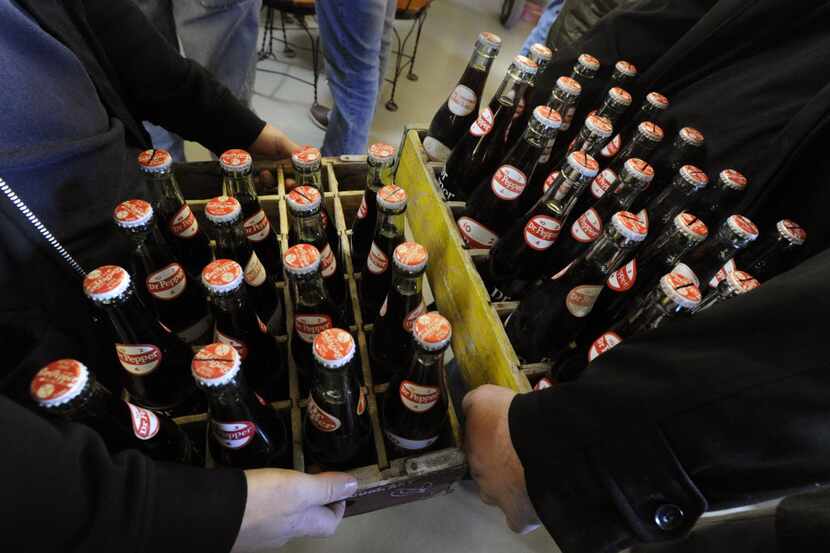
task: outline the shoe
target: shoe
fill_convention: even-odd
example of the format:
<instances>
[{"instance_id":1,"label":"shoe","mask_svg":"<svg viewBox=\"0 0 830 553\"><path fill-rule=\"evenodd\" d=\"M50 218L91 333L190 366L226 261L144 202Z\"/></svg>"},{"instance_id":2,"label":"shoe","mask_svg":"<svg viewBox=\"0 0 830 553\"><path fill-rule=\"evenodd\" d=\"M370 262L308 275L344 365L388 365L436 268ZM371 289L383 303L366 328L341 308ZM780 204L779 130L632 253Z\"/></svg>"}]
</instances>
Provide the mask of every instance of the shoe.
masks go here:
<instances>
[{"instance_id":1,"label":"shoe","mask_svg":"<svg viewBox=\"0 0 830 553\"><path fill-rule=\"evenodd\" d=\"M328 127L329 121L330 108L317 104L313 104L309 111L310 118L315 125L325 131Z\"/></svg>"}]
</instances>

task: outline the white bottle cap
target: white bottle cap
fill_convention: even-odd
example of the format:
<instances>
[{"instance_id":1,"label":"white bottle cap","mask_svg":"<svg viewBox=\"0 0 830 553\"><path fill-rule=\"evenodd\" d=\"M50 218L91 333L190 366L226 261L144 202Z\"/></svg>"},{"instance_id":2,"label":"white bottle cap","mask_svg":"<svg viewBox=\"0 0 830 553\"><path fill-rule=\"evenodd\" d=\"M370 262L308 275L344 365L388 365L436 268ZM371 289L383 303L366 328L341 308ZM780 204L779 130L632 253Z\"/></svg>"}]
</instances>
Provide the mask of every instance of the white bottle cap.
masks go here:
<instances>
[{"instance_id":1,"label":"white bottle cap","mask_svg":"<svg viewBox=\"0 0 830 553\"><path fill-rule=\"evenodd\" d=\"M708 228L704 222L691 213L684 211L675 216L673 221L675 228L679 230L683 235L697 243L706 239L708 235Z\"/></svg>"},{"instance_id":2,"label":"white bottle cap","mask_svg":"<svg viewBox=\"0 0 830 553\"><path fill-rule=\"evenodd\" d=\"M286 197L289 210L292 214L299 214L312 212L320 208L322 197L320 193L315 187L311 186L303 185L294 188Z\"/></svg>"},{"instance_id":3,"label":"white bottle cap","mask_svg":"<svg viewBox=\"0 0 830 553\"><path fill-rule=\"evenodd\" d=\"M581 174L582 176L591 178L595 177L598 172L598 163L591 155L581 151L576 151L569 154L567 158L567 162L569 166Z\"/></svg>"},{"instance_id":4,"label":"white bottle cap","mask_svg":"<svg viewBox=\"0 0 830 553\"><path fill-rule=\"evenodd\" d=\"M556 82L557 87L565 92L570 95L578 96L581 94L582 88L579 82L572 78L568 76L560 76Z\"/></svg>"},{"instance_id":5,"label":"white bottle cap","mask_svg":"<svg viewBox=\"0 0 830 553\"><path fill-rule=\"evenodd\" d=\"M807 237L807 232L799 225L793 221L788 219L783 219L776 224L776 227L780 235L782 236L794 245L802 245L805 241Z\"/></svg>"},{"instance_id":6,"label":"white bottle cap","mask_svg":"<svg viewBox=\"0 0 830 553\"><path fill-rule=\"evenodd\" d=\"M732 293L737 295L746 293L760 286L760 282L749 274L740 270L735 270L728 273L725 279L728 287L732 292Z\"/></svg>"},{"instance_id":7,"label":"white bottle cap","mask_svg":"<svg viewBox=\"0 0 830 553\"><path fill-rule=\"evenodd\" d=\"M756 225L750 220L744 216L736 214L727 217L726 224L735 234L744 239L755 240L758 235L758 230Z\"/></svg>"},{"instance_id":8,"label":"white bottle cap","mask_svg":"<svg viewBox=\"0 0 830 553\"><path fill-rule=\"evenodd\" d=\"M447 347L451 339L452 333L452 327L449 321L438 312L433 311L420 316L416 319L412 330L414 339L419 346L425 350L430 351L437 351Z\"/></svg>"},{"instance_id":9,"label":"white bottle cap","mask_svg":"<svg viewBox=\"0 0 830 553\"><path fill-rule=\"evenodd\" d=\"M659 284L662 292L672 300L675 304L686 309L690 309L698 305L701 300L701 293L698 287L689 279L676 272L670 272L661 277Z\"/></svg>"},{"instance_id":10,"label":"white bottle cap","mask_svg":"<svg viewBox=\"0 0 830 553\"><path fill-rule=\"evenodd\" d=\"M402 243L395 248L393 254L393 261L396 268L403 272L410 273L418 273L424 270L428 261L428 250L422 245L415 242L408 241Z\"/></svg>"},{"instance_id":11,"label":"white bottle cap","mask_svg":"<svg viewBox=\"0 0 830 553\"><path fill-rule=\"evenodd\" d=\"M638 71L635 65L629 62L624 60L616 61L615 68L617 71L629 77L634 77L637 75Z\"/></svg>"},{"instance_id":12,"label":"white bottle cap","mask_svg":"<svg viewBox=\"0 0 830 553\"><path fill-rule=\"evenodd\" d=\"M624 169L630 174L639 180L647 183L651 182L654 176L654 170L652 166L643 160L638 158L629 158L624 164Z\"/></svg>"}]
</instances>

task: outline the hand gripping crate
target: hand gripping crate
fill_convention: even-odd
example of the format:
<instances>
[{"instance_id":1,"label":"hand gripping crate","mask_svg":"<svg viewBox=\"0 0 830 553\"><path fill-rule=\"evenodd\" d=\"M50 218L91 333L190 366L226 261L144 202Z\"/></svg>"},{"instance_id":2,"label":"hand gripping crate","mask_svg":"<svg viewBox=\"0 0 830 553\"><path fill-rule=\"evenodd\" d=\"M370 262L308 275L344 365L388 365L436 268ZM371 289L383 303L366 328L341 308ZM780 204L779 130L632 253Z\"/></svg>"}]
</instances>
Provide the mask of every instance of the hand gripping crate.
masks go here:
<instances>
[{"instance_id":1,"label":"hand gripping crate","mask_svg":"<svg viewBox=\"0 0 830 553\"><path fill-rule=\"evenodd\" d=\"M392 459L384 441L380 416L380 404L387 384L374 384L368 361L367 334L371 332L371 325L364 326L358 298L358 278L351 263L349 229L361 202L367 168L365 156L349 156L342 159L324 158L322 172L325 203L329 214L334 217L341 243L347 283L354 315L354 323L349 329L356 339L360 366L371 422L373 452L369 463L349 470L360 482L356 495L347 502L347 516L371 511L447 493L466 472L465 458L460 448L460 432L459 423L450 400L450 427L438 441L442 448L420 455ZM289 221L286 200L286 179L291 179L291 164L272 162L254 162L254 174L262 206L277 229L283 252L288 248ZM297 369L288 351L290 342L287 335L276 338L289 368L289 399L272 403L273 408L288 415L290 433L292 437L293 469L314 472L316 467L309 466L303 451L302 421L307 398L301 397ZM209 198L221 194L221 172L216 162L180 164L174 168L177 179L195 214L205 228L209 228L203 216L203 208ZM206 413L177 418L177 422L191 427L202 425L196 432L204 436ZM283 295L286 307L286 328L293 328L292 299L283 281L277 285ZM438 301L438 308L444 313L446 300ZM441 263L431 253L430 264Z\"/></svg>"}]
</instances>

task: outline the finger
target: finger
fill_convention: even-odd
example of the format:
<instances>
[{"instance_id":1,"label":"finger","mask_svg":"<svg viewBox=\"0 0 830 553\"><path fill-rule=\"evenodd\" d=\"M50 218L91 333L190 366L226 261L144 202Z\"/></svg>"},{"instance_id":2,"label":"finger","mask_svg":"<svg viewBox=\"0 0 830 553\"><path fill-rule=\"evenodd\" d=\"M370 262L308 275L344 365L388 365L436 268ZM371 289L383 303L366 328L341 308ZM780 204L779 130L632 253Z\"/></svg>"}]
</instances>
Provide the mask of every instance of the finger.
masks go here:
<instances>
[{"instance_id":1,"label":"finger","mask_svg":"<svg viewBox=\"0 0 830 553\"><path fill-rule=\"evenodd\" d=\"M497 506L497 504L496 500L489 495L482 491L480 491L479 494L480 499L484 504L492 506Z\"/></svg>"},{"instance_id":2,"label":"finger","mask_svg":"<svg viewBox=\"0 0 830 553\"><path fill-rule=\"evenodd\" d=\"M340 501L326 505L325 507L330 509L337 516L341 518L344 516L346 505L346 500Z\"/></svg>"},{"instance_id":3,"label":"finger","mask_svg":"<svg viewBox=\"0 0 830 553\"><path fill-rule=\"evenodd\" d=\"M319 506L311 507L305 511L299 534L303 536L314 537L327 537L333 535L342 519L345 506L345 502L341 502L344 507L334 510L328 506Z\"/></svg>"},{"instance_id":4,"label":"finger","mask_svg":"<svg viewBox=\"0 0 830 553\"><path fill-rule=\"evenodd\" d=\"M346 473L334 472L328 472L315 475L307 475L297 483L297 493L302 505L307 506L318 506L336 502L352 496L357 490L357 480L352 476Z\"/></svg>"},{"instance_id":5,"label":"finger","mask_svg":"<svg viewBox=\"0 0 830 553\"><path fill-rule=\"evenodd\" d=\"M520 517L517 517L511 513L507 513L505 517L506 524L511 531L518 534L527 534L540 527L540 523L537 521L526 520Z\"/></svg>"}]
</instances>

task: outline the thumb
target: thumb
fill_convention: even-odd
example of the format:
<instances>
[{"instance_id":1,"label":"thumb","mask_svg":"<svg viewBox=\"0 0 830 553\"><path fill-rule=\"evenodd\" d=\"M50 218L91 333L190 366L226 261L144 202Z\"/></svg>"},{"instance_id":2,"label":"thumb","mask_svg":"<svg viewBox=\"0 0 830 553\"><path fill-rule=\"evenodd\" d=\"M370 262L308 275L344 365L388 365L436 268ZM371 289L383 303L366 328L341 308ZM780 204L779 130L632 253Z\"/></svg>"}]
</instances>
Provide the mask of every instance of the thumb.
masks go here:
<instances>
[{"instance_id":1,"label":"thumb","mask_svg":"<svg viewBox=\"0 0 830 553\"><path fill-rule=\"evenodd\" d=\"M357 491L358 483L354 477L346 473L336 472L328 472L315 475L307 475L307 480L303 484L300 490L301 501L307 506L320 505L325 505L346 499L352 496Z\"/></svg>"}]
</instances>

